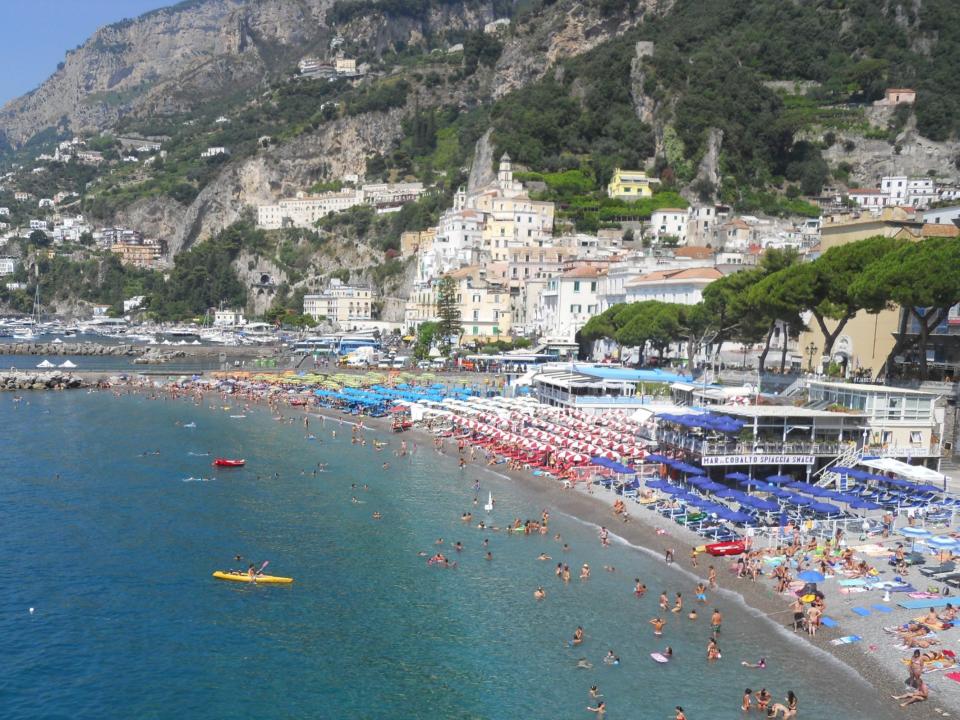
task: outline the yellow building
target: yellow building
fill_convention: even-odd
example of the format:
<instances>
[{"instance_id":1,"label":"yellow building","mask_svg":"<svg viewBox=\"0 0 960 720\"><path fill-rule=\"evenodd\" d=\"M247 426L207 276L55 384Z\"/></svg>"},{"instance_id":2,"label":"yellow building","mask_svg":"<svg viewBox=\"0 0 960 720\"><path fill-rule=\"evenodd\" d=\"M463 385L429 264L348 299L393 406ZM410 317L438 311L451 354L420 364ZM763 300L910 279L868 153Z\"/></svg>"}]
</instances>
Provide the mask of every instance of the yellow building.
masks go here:
<instances>
[{"instance_id":1,"label":"yellow building","mask_svg":"<svg viewBox=\"0 0 960 720\"><path fill-rule=\"evenodd\" d=\"M899 307L872 314L861 311L848 322L835 342L831 352L830 361L846 361L849 371L867 370L876 378L894 346L900 313ZM922 218L911 209L896 207L887 207L880 214L864 213L847 213L825 217L821 230L821 246L823 250L875 236L896 237L917 240L922 237ZM815 320L808 321L809 330L801 334L797 344L798 348L806 349L813 343L815 357L820 357L825 346L824 337ZM826 326L832 331L838 322L827 319Z\"/></svg>"},{"instance_id":2,"label":"yellow building","mask_svg":"<svg viewBox=\"0 0 960 720\"><path fill-rule=\"evenodd\" d=\"M486 268L475 264L446 274L456 282L456 295L461 314L462 331L461 344L509 339L512 325L511 300L509 288L492 278L488 279ZM411 329L426 321L437 320L435 285L414 292L406 307L406 322Z\"/></svg>"},{"instance_id":3,"label":"yellow building","mask_svg":"<svg viewBox=\"0 0 960 720\"><path fill-rule=\"evenodd\" d=\"M400 251L403 258L414 256L419 252L429 252L432 248L437 232L436 226L422 231L406 231L401 234L400 243Z\"/></svg>"},{"instance_id":4,"label":"yellow building","mask_svg":"<svg viewBox=\"0 0 960 720\"><path fill-rule=\"evenodd\" d=\"M155 241L145 241L141 243L125 242L116 243L111 246L111 251L118 254L122 264L142 268L152 268L162 258L163 250L161 244Z\"/></svg>"},{"instance_id":5,"label":"yellow building","mask_svg":"<svg viewBox=\"0 0 960 720\"><path fill-rule=\"evenodd\" d=\"M649 178L643 171L625 170L616 167L607 189L608 197L629 200L652 197L653 193L653 184L659 184L658 180Z\"/></svg>"}]
</instances>

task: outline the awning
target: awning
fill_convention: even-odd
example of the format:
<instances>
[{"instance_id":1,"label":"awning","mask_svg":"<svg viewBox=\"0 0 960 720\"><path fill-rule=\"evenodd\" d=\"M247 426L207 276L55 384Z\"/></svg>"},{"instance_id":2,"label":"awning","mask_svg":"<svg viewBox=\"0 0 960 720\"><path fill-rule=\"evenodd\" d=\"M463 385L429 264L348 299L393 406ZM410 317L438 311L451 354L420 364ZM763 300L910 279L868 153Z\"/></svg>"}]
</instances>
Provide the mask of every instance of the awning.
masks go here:
<instances>
[{"instance_id":1,"label":"awning","mask_svg":"<svg viewBox=\"0 0 960 720\"><path fill-rule=\"evenodd\" d=\"M890 458L863 459L860 464L885 472L891 472L915 482L938 483L942 485L945 476L941 473L921 465L914 465Z\"/></svg>"}]
</instances>

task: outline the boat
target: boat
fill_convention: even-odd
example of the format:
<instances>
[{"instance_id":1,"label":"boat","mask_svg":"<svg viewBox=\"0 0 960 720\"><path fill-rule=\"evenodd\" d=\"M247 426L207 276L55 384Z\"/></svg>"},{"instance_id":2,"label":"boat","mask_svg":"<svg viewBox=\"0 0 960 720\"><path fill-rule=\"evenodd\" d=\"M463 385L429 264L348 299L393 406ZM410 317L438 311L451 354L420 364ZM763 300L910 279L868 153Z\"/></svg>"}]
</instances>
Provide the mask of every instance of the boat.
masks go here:
<instances>
[{"instance_id":1,"label":"boat","mask_svg":"<svg viewBox=\"0 0 960 720\"><path fill-rule=\"evenodd\" d=\"M709 554L715 556L729 556L741 554L745 552L745 543L742 541L732 541L719 543L709 544L705 546L705 551Z\"/></svg>"},{"instance_id":2,"label":"boat","mask_svg":"<svg viewBox=\"0 0 960 720\"><path fill-rule=\"evenodd\" d=\"M261 584L288 584L293 582L293 578L267 575L258 575L251 577L248 573L239 571L223 571L217 570L212 575L214 578L237 582L243 582Z\"/></svg>"},{"instance_id":3,"label":"boat","mask_svg":"<svg viewBox=\"0 0 960 720\"><path fill-rule=\"evenodd\" d=\"M235 459L221 458L217 458L213 461L213 465L219 467L241 467L245 465L245 459Z\"/></svg>"},{"instance_id":4,"label":"boat","mask_svg":"<svg viewBox=\"0 0 960 720\"><path fill-rule=\"evenodd\" d=\"M294 398L289 401L289 405L297 407L306 406L307 404L307 400L302 398Z\"/></svg>"}]
</instances>

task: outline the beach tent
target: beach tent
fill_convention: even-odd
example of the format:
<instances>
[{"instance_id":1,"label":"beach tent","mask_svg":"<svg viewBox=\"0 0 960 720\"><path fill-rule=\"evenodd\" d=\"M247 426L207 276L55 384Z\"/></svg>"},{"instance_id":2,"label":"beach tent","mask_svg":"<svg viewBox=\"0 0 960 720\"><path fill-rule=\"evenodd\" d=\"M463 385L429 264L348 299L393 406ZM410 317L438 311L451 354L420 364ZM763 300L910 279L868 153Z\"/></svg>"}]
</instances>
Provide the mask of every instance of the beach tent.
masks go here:
<instances>
[{"instance_id":1,"label":"beach tent","mask_svg":"<svg viewBox=\"0 0 960 720\"><path fill-rule=\"evenodd\" d=\"M945 476L941 473L921 465L914 465L890 458L865 459L860 463L870 468L884 472L892 472L902 477L917 483L923 482L943 484Z\"/></svg>"},{"instance_id":2,"label":"beach tent","mask_svg":"<svg viewBox=\"0 0 960 720\"><path fill-rule=\"evenodd\" d=\"M77 365L69 360L66 360L57 367L64 368L75 368L78 366Z\"/></svg>"},{"instance_id":3,"label":"beach tent","mask_svg":"<svg viewBox=\"0 0 960 720\"><path fill-rule=\"evenodd\" d=\"M48 360L45 359L35 367L40 368L52 368L56 366Z\"/></svg>"}]
</instances>

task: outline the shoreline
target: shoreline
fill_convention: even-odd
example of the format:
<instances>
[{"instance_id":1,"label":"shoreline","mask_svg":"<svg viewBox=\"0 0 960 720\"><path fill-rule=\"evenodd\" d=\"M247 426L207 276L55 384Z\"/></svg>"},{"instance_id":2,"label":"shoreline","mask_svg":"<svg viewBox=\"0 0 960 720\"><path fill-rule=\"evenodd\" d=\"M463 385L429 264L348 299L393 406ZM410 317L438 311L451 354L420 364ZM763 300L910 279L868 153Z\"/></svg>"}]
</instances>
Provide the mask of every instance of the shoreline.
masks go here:
<instances>
[{"instance_id":1,"label":"shoreline","mask_svg":"<svg viewBox=\"0 0 960 720\"><path fill-rule=\"evenodd\" d=\"M688 581L692 578L706 579L706 567L713 561L718 569L718 591L722 597L737 603L760 622L771 624L768 630L801 636L806 651L829 662L835 662L864 682L885 703L893 703L888 696L904 692L907 669L898 659L906 654L893 648L883 626L902 624L922 611L901 609L888 602L891 613L863 618L850 613L853 595L840 596L836 583L819 584L827 595L827 615L840 623L838 630L822 627L813 638L803 631L795 633L790 629L788 604L791 598L776 595L767 575L755 582L747 578L737 579L729 569L731 558L715 558L701 553L699 568L692 568L686 555L689 547L703 545L703 538L662 516L633 503L628 506L630 518L627 523L612 513L613 492L601 487L589 492L577 486L567 490L555 477L534 475L527 471L511 469L505 465L486 465L484 454L472 461L466 453L463 458L471 470L484 471L515 483L520 483L541 497L551 512L594 527L606 526L614 540L656 558L663 558L666 548L672 548L678 560L670 566ZM421 452L433 450L434 435L423 427L414 427L404 433L393 433L390 418L348 415L336 409L310 405L299 407L288 405L284 395L267 395L257 398L239 394L233 397L254 409L268 409L293 424L306 416L363 428L388 437L398 436L413 439ZM904 717L946 716L960 713L960 697L950 693L952 682L938 672L926 674L924 678L931 687L930 701L903 709ZM147 380L142 382L129 381L105 390L168 394L169 385ZM174 394L176 399L187 399L201 395L205 406L208 396L220 396L216 391L185 390ZM846 635L861 635L861 642L834 646L828 641ZM440 453L452 458L458 458L456 447L450 448L445 437ZM862 597L860 605L880 603L881 595L875 592L869 599ZM927 579L917 574L907 577L920 585Z\"/></svg>"}]
</instances>

